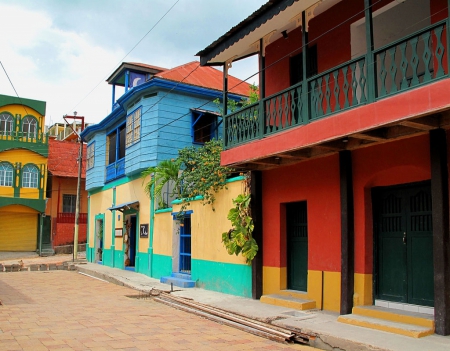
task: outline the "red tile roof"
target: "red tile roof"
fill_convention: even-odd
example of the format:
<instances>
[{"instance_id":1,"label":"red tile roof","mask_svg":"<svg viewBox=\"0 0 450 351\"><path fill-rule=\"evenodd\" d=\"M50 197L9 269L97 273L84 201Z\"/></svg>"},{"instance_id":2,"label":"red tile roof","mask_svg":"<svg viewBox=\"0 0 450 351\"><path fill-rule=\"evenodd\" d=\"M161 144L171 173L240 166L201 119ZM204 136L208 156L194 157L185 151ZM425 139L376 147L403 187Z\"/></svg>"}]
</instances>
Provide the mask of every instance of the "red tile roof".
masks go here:
<instances>
[{"instance_id":1,"label":"red tile roof","mask_svg":"<svg viewBox=\"0 0 450 351\"><path fill-rule=\"evenodd\" d=\"M165 68L157 66L141 63L135 62L124 62L124 64L129 64L146 68L158 70L164 71L168 69L166 68Z\"/></svg>"},{"instance_id":2,"label":"red tile roof","mask_svg":"<svg viewBox=\"0 0 450 351\"><path fill-rule=\"evenodd\" d=\"M48 169L54 176L69 177L78 177L78 165L77 160L79 152L79 143L74 142L60 141L52 139L49 139ZM82 178L86 177L85 173L86 169L86 146L84 143L83 148L83 157Z\"/></svg>"},{"instance_id":3,"label":"red tile roof","mask_svg":"<svg viewBox=\"0 0 450 351\"><path fill-rule=\"evenodd\" d=\"M223 73L215 68L208 66L201 66L197 60L156 74L155 77L157 77L169 80L203 87L223 91ZM233 76L229 75L228 82L229 92L241 95L248 96L250 91L249 84Z\"/></svg>"}]
</instances>

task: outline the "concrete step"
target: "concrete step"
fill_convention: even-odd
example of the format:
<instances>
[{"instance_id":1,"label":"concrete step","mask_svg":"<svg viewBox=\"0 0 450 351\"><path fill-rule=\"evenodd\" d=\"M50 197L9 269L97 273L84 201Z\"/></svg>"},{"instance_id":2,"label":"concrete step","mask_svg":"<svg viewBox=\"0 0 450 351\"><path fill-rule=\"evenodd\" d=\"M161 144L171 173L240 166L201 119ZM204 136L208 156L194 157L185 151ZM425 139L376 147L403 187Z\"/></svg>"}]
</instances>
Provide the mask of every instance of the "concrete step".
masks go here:
<instances>
[{"instance_id":1,"label":"concrete step","mask_svg":"<svg viewBox=\"0 0 450 351\"><path fill-rule=\"evenodd\" d=\"M160 277L160 282L163 283L168 284L172 284L175 286L183 288L191 288L195 287L196 283L195 281L188 279L179 278L171 276Z\"/></svg>"},{"instance_id":2,"label":"concrete step","mask_svg":"<svg viewBox=\"0 0 450 351\"><path fill-rule=\"evenodd\" d=\"M388 320L354 314L350 314L348 315L342 315L337 318L339 322L362 327L398 334L411 337L418 338L433 334L435 329L406 323L395 322Z\"/></svg>"},{"instance_id":3,"label":"concrete step","mask_svg":"<svg viewBox=\"0 0 450 351\"><path fill-rule=\"evenodd\" d=\"M290 297L297 298L295 299L309 300L307 293L305 292L293 290L286 289L288 290L280 290L277 294Z\"/></svg>"},{"instance_id":4,"label":"concrete step","mask_svg":"<svg viewBox=\"0 0 450 351\"><path fill-rule=\"evenodd\" d=\"M185 279L187 280L191 280L191 274L186 273L174 272L170 274L172 275L171 276L175 278Z\"/></svg>"},{"instance_id":5,"label":"concrete step","mask_svg":"<svg viewBox=\"0 0 450 351\"><path fill-rule=\"evenodd\" d=\"M260 298L260 302L273 305L280 306L293 309L302 310L307 310L316 308L316 302L313 300L301 298L297 296L292 296L278 293L276 294L264 295ZM300 295L304 296L303 294Z\"/></svg>"},{"instance_id":6,"label":"concrete step","mask_svg":"<svg viewBox=\"0 0 450 351\"><path fill-rule=\"evenodd\" d=\"M352 314L381 319L390 321L394 322L410 324L424 327L429 328L434 330L435 326L434 320L434 316L430 314L419 313L396 309L388 308L377 306L357 306L352 309Z\"/></svg>"}]
</instances>

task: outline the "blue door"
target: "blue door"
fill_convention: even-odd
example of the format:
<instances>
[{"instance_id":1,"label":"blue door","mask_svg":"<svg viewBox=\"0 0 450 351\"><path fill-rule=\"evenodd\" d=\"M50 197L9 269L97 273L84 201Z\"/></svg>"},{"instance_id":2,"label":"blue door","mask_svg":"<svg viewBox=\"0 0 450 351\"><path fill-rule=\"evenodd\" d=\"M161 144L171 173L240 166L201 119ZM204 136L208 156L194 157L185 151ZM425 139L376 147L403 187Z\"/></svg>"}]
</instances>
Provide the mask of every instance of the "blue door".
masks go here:
<instances>
[{"instance_id":1,"label":"blue door","mask_svg":"<svg viewBox=\"0 0 450 351\"><path fill-rule=\"evenodd\" d=\"M191 273L191 219L190 214L184 217L182 225L180 225L180 254L179 267L179 271L185 273Z\"/></svg>"}]
</instances>

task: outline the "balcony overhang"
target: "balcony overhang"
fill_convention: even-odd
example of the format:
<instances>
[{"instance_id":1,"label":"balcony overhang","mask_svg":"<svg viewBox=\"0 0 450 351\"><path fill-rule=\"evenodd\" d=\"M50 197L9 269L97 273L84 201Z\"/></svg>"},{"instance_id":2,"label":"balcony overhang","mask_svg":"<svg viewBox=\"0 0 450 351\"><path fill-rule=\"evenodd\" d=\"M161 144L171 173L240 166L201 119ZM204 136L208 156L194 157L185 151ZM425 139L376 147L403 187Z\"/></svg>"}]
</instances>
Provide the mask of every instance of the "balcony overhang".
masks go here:
<instances>
[{"instance_id":1,"label":"balcony overhang","mask_svg":"<svg viewBox=\"0 0 450 351\"><path fill-rule=\"evenodd\" d=\"M112 211L116 210L122 212L122 213L127 210L133 209L134 210L139 210L139 201L129 201L131 202L126 202L121 204L115 205L107 209L111 211Z\"/></svg>"},{"instance_id":2,"label":"balcony overhang","mask_svg":"<svg viewBox=\"0 0 450 351\"><path fill-rule=\"evenodd\" d=\"M221 164L227 166L244 170L266 170L288 165L319 157L327 156L343 150L353 150L378 144L425 134L434 129L439 128L450 129L450 98L447 93L450 88L450 79L444 79L428 85L399 94L350 110L343 112L297 127L231 148L222 152L221 157Z\"/></svg>"},{"instance_id":3,"label":"balcony overhang","mask_svg":"<svg viewBox=\"0 0 450 351\"><path fill-rule=\"evenodd\" d=\"M288 32L301 25L301 13L319 1L317 0L273 0L268 2L243 21L234 27L207 47L196 54L200 59L201 65L221 65L231 60L235 61L258 53L260 49L258 44L261 39L272 33L269 40L274 41L283 36L282 31ZM322 3L333 2L337 2L334 0L327 0Z\"/></svg>"}]
</instances>

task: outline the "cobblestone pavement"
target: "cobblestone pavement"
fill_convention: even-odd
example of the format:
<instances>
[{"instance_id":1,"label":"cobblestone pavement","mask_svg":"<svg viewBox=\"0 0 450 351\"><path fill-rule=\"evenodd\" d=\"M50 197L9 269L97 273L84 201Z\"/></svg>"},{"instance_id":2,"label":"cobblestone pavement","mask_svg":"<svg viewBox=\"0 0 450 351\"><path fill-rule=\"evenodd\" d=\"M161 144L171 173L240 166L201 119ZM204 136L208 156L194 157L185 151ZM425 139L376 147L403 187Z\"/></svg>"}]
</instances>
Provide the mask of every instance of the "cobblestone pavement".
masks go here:
<instances>
[{"instance_id":1,"label":"cobblestone pavement","mask_svg":"<svg viewBox=\"0 0 450 351\"><path fill-rule=\"evenodd\" d=\"M313 350L305 346L277 343L164 305L150 299L136 299L127 296L138 296L136 291L85 276L73 271L25 271L23 272L0 273L0 299L3 303L0 307L0 350L161 350L218 350Z\"/></svg>"}]
</instances>

